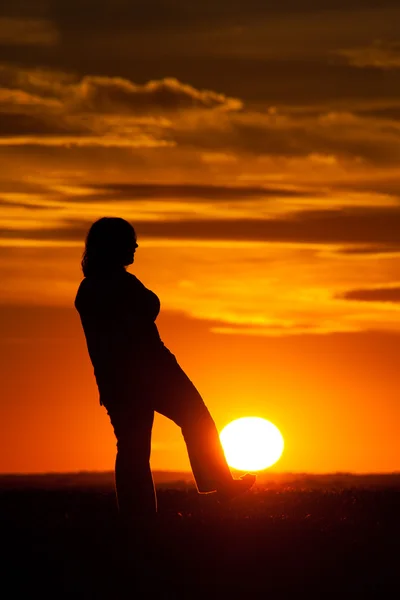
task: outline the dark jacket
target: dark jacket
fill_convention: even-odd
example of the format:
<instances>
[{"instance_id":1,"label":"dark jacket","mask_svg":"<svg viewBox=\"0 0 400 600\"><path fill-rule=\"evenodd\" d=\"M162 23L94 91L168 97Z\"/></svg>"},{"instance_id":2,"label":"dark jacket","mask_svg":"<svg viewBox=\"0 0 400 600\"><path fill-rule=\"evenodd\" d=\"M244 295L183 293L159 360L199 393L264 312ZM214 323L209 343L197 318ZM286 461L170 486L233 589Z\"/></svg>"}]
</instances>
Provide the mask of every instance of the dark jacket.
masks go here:
<instances>
[{"instance_id":1,"label":"dark jacket","mask_svg":"<svg viewBox=\"0 0 400 600\"><path fill-rule=\"evenodd\" d=\"M119 393L130 393L146 375L151 376L151 366L157 363L165 353L170 354L162 342L155 322L160 310L160 301L156 294L149 290L133 275L123 269L113 272L87 276L80 284L75 301L75 306L80 315L90 357L100 393L100 402Z\"/></svg>"}]
</instances>

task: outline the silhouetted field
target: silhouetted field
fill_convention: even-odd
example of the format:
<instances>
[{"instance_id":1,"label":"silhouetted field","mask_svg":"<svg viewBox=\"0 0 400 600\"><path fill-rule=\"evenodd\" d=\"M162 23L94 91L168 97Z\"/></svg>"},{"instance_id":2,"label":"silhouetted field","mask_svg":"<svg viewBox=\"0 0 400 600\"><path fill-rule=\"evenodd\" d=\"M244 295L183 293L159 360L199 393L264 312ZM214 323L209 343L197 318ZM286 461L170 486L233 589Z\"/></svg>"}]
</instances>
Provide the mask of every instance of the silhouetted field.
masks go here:
<instances>
[{"instance_id":1,"label":"silhouetted field","mask_svg":"<svg viewBox=\"0 0 400 600\"><path fill-rule=\"evenodd\" d=\"M156 530L141 538L122 530L119 524L110 474L83 475L77 476L48 476L41 478L0 478L1 545L4 556L1 563L4 598L40 597L51 598L223 598L386 598L397 597L400 562L400 476L394 476L275 476L262 478L254 491L226 506L219 505L212 496L198 496L191 484L182 480L174 486L165 476L158 489L159 517Z\"/></svg>"}]
</instances>

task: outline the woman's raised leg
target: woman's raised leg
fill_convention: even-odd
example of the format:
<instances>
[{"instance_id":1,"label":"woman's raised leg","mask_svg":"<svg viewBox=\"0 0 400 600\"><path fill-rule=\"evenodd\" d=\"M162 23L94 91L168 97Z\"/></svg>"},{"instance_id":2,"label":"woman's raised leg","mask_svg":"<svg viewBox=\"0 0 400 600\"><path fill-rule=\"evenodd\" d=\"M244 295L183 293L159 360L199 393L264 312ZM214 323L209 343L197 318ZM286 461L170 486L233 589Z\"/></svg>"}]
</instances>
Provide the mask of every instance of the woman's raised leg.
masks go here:
<instances>
[{"instance_id":1,"label":"woman's raised leg","mask_svg":"<svg viewBox=\"0 0 400 600\"><path fill-rule=\"evenodd\" d=\"M171 419L181 428L198 491L203 493L218 491L227 496L233 496L250 487L256 478L251 476L245 480L234 480L227 463L216 426L199 392L175 360L170 360L171 365L169 369L160 370L160 375L157 379L156 388L154 395L153 409Z\"/></svg>"}]
</instances>

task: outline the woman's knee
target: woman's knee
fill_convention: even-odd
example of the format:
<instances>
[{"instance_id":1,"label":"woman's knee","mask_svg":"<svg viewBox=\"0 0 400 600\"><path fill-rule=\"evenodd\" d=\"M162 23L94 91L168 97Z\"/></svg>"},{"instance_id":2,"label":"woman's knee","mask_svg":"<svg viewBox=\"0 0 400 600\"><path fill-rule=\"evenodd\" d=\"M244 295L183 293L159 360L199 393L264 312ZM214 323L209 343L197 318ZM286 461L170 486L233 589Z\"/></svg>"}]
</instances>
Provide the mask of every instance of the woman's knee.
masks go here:
<instances>
[{"instance_id":1,"label":"woman's knee","mask_svg":"<svg viewBox=\"0 0 400 600\"><path fill-rule=\"evenodd\" d=\"M121 435L117 437L117 448L118 454L128 458L130 461L135 460L141 461L145 460L149 460L151 449L151 441L150 436L141 434L136 435L134 434L128 435Z\"/></svg>"}]
</instances>

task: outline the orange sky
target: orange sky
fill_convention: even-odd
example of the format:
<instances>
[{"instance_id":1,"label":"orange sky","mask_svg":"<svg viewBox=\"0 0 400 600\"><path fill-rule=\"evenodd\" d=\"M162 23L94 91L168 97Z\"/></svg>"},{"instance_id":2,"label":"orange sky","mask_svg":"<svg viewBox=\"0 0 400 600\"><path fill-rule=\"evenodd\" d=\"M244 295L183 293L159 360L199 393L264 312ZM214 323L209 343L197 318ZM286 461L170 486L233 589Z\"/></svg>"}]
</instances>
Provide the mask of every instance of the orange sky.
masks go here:
<instances>
[{"instance_id":1,"label":"orange sky","mask_svg":"<svg viewBox=\"0 0 400 600\"><path fill-rule=\"evenodd\" d=\"M72 306L81 275L79 264L86 232L92 221L106 214L128 218L136 228L139 245L133 272L161 297L160 333L209 404L219 428L238 416L255 415L268 418L280 428L286 441L285 453L275 469L287 471L391 471L399 469L400 213L399 205L400 111L400 47L398 43L400 12L396 2L322 1L317 12L313 3L285 0L272 10L262 2L226 0L206 9L193 1L182 7L155 0L135 11L127 0L104 2L105 12L71 1L29 3L6 0L0 11L0 379L3 392L0 402L0 472L27 472L112 469L115 443L104 409L100 407L79 319ZM172 470L188 468L184 444L176 427L161 417L155 420L152 467Z\"/></svg>"}]
</instances>

